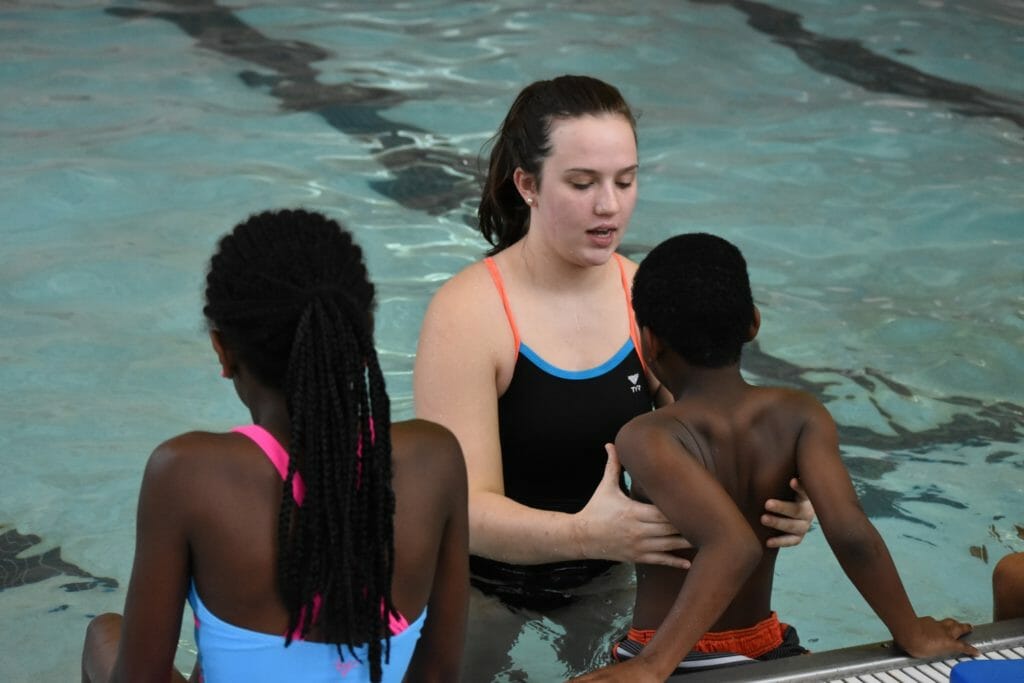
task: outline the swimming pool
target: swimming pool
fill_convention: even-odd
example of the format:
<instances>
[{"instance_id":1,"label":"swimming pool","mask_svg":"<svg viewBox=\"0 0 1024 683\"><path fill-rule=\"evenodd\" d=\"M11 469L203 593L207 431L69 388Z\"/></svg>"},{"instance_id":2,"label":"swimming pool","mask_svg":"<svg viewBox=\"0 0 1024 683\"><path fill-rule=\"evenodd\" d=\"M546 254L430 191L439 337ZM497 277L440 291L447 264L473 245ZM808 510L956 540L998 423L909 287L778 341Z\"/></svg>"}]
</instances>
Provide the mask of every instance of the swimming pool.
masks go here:
<instances>
[{"instance_id":1,"label":"swimming pool","mask_svg":"<svg viewBox=\"0 0 1024 683\"><path fill-rule=\"evenodd\" d=\"M198 305L204 264L218 235L252 211L296 204L319 209L356 227L381 294L377 336L398 417L411 415L411 366L419 322L429 296L444 279L479 256L484 245L465 220L474 208L475 158L519 88L529 81L566 72L590 73L616 84L640 112L641 196L624 251L637 257L670 233L707 229L736 241L746 253L764 319L759 346L744 359L751 378L807 387L825 399L840 425L844 452L867 511L887 540L919 612L990 620L989 577L995 558L1024 546L1024 94L1024 6L1013 0L893 0L875 5L815 1L634 3L631 16L612 2L374 2L95 2L6 3L0 11L0 201L4 210L0 306L0 458L5 474L0 500L1 680L73 680L88 615L121 608L131 564L135 504L144 458L160 440L189 428L221 429L245 420L207 347ZM815 650L886 638L886 632L842 575L818 531L798 549L780 555L776 606ZM516 644L512 657L530 681L561 674L550 652L555 625Z\"/></svg>"}]
</instances>

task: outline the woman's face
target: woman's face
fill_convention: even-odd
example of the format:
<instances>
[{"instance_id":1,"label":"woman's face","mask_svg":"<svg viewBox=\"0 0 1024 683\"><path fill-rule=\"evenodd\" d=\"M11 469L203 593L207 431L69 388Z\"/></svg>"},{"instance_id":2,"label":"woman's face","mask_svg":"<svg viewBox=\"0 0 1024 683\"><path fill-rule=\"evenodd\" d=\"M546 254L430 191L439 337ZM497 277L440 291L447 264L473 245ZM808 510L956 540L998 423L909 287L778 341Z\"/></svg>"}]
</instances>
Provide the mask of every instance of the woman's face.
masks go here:
<instances>
[{"instance_id":1,"label":"woman's face","mask_svg":"<svg viewBox=\"0 0 1024 683\"><path fill-rule=\"evenodd\" d=\"M564 258L579 265L600 265L606 262L621 242L636 203L638 161L634 132L628 120L620 115L609 114L554 120L550 127L551 153L542 163L540 184L533 183L532 205L529 234L541 239Z\"/></svg>"}]
</instances>

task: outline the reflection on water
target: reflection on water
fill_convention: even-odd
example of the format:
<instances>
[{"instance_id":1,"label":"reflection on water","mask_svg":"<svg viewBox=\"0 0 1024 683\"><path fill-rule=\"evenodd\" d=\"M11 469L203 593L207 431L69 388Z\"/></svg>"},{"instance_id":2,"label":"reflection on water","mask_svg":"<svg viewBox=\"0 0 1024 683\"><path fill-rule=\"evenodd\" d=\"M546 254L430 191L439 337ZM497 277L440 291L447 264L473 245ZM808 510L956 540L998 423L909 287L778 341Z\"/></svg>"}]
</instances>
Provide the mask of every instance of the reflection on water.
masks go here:
<instances>
[{"instance_id":1,"label":"reflection on water","mask_svg":"<svg viewBox=\"0 0 1024 683\"><path fill-rule=\"evenodd\" d=\"M877 522L921 611L988 620L990 566L1010 549L1024 549L1024 410L1020 404L1024 201L1019 189L1022 164L1019 20L1005 2L845 4L816 1L650 3L623 17L620 2L547 3L542 13L530 2L295 3L180 1L87 3L24 3L4 16L0 177L4 243L0 273L0 463L6 471L0 513L0 579L9 618L0 635L21 657L0 663L0 680L73 679L87 615L120 607L131 562L135 502L145 454L161 439L189 428L220 429L243 420L233 394L217 379L199 315L202 268L217 235L252 210L301 204L341 218L357 229L379 288L378 340L396 413L411 415L411 372L417 328L428 298L444 279L483 253L484 243L469 229L478 189L477 154L523 83L565 72L592 73L618 84L640 111L641 199L623 253L638 259L672 232L707 229L743 245L767 322L743 361L752 381L798 387L817 395L837 417L844 458L866 511ZM878 622L844 580L817 529L800 548L779 554L778 606L816 649L881 639ZM546 647L560 635L540 629L515 647L513 668L529 676L534 659L556 667Z\"/></svg>"}]
</instances>

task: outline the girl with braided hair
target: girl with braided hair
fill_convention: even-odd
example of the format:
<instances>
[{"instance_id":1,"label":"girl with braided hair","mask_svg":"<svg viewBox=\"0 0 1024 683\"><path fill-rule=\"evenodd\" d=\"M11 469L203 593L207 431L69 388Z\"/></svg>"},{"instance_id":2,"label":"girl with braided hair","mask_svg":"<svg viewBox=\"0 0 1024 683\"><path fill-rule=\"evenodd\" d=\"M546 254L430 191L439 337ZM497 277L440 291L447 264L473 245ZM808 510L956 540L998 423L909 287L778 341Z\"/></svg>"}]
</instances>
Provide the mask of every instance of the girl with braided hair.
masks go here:
<instances>
[{"instance_id":1,"label":"girl with braided hair","mask_svg":"<svg viewBox=\"0 0 1024 683\"><path fill-rule=\"evenodd\" d=\"M457 679L465 630L468 578L466 477L459 444L447 429L423 420L391 424L388 397L372 339L374 289L352 234L320 214L297 210L255 214L222 238L210 263L204 311L221 368L252 415L253 424L224 433L192 432L165 441L149 458L140 493L135 560L123 616L105 613L89 624L83 658L83 681L184 680L172 667L185 599L194 611L199 660L191 679L210 681L449 681Z\"/></svg>"}]
</instances>

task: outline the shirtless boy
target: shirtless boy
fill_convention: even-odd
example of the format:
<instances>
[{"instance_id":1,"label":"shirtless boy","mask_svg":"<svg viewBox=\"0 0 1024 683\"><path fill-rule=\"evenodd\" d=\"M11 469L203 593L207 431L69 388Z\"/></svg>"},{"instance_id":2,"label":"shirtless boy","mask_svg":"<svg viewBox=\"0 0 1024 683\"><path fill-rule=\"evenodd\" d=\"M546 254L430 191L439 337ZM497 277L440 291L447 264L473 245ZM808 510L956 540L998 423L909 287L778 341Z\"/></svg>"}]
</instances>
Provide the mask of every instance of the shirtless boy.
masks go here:
<instances>
[{"instance_id":1,"label":"shirtless boy","mask_svg":"<svg viewBox=\"0 0 1024 683\"><path fill-rule=\"evenodd\" d=\"M913 657L976 654L975 648L957 639L971 630L969 625L948 618L941 621L916 615L884 542L862 510L839 453L837 429L827 409L811 394L787 388L748 385L740 373L740 349L757 334L761 318L752 298L745 261L737 248L723 239L705 234L686 234L666 240L647 256L636 274L632 295L646 363L675 398L673 403L630 420L619 432L615 445L622 463L631 476L633 498L654 503L695 547L685 554L693 562L689 570L638 564L633 626L627 638L612 647L615 664L578 679L582 681L662 681L675 673L803 653L794 630L780 622L770 606L776 551L763 545L769 531L758 522L766 498L785 498L792 478L799 477L817 513L825 536L843 569L891 633L896 644Z\"/></svg>"}]
</instances>

